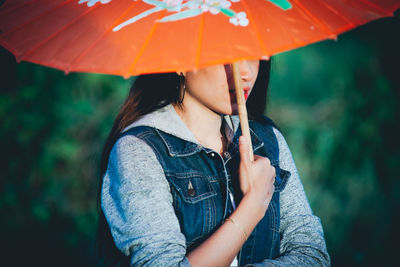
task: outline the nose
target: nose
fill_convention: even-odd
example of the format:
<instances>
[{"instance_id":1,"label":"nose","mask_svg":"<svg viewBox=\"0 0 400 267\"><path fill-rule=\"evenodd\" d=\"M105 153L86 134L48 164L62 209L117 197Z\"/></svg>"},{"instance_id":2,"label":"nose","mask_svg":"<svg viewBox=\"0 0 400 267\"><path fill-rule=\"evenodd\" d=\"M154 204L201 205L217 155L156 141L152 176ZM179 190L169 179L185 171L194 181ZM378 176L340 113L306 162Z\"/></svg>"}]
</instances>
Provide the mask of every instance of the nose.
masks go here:
<instances>
[{"instance_id":1,"label":"nose","mask_svg":"<svg viewBox=\"0 0 400 267\"><path fill-rule=\"evenodd\" d=\"M242 81L248 81L252 79L252 77L254 74L252 73L253 71L250 64L250 61L246 60L244 60L239 62L239 68Z\"/></svg>"}]
</instances>

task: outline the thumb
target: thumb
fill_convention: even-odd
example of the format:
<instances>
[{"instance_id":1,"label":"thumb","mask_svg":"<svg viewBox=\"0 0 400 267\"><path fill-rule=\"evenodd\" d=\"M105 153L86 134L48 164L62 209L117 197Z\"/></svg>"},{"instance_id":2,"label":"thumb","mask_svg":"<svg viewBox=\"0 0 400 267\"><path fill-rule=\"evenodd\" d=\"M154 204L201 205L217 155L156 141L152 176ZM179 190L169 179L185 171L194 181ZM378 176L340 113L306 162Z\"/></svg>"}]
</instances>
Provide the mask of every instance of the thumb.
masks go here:
<instances>
[{"instance_id":1,"label":"thumb","mask_svg":"<svg viewBox=\"0 0 400 267\"><path fill-rule=\"evenodd\" d=\"M246 136L240 136L239 139L239 146L240 158L242 163L249 163L249 150L248 143L245 137Z\"/></svg>"}]
</instances>

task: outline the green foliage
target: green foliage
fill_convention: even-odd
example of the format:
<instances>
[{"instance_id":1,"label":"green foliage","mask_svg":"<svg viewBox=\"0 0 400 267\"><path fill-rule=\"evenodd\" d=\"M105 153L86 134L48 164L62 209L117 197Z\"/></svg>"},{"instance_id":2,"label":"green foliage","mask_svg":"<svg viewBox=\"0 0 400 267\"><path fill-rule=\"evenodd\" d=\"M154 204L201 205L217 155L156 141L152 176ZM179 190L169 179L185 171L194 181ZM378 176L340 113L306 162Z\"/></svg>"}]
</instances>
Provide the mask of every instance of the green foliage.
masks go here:
<instances>
[{"instance_id":1,"label":"green foliage","mask_svg":"<svg viewBox=\"0 0 400 267\"><path fill-rule=\"evenodd\" d=\"M313 210L321 219L333 265L395 265L396 241L393 235L398 234L400 198L399 166L400 150L398 139L400 135L400 118L399 97L400 79L397 65L400 61L399 42L400 21L398 16L365 26L341 37L338 42L329 41L274 56L268 113L281 128L291 148ZM119 109L128 92L131 82L115 76L76 73L65 76L62 72L26 63L16 65L11 57L1 50L3 73L0 101L0 143L3 153L1 164L0 209L3 215L0 229L6 257L13 260L13 265L29 264L86 266L92 263L94 236L97 225L96 203L100 156L103 144Z\"/></svg>"},{"instance_id":2,"label":"green foliage","mask_svg":"<svg viewBox=\"0 0 400 267\"><path fill-rule=\"evenodd\" d=\"M0 135L1 145L6 156L2 164L2 191L0 197L0 207L4 214L2 222L1 234L8 240L14 254L28 247L44 246L50 255L46 258L36 249L25 251L32 261L44 264L49 264L58 258L65 258L65 249L73 256L61 264L69 265L78 259L84 266L90 261L93 248L93 241L97 217L96 200L99 169L99 160L103 143L118 111L129 89L130 81L118 77L90 74L73 74L66 76L61 72L27 63L18 64L17 73L18 80L16 88L8 88L2 94L0 101L0 115L2 123Z\"/></svg>"}]
</instances>

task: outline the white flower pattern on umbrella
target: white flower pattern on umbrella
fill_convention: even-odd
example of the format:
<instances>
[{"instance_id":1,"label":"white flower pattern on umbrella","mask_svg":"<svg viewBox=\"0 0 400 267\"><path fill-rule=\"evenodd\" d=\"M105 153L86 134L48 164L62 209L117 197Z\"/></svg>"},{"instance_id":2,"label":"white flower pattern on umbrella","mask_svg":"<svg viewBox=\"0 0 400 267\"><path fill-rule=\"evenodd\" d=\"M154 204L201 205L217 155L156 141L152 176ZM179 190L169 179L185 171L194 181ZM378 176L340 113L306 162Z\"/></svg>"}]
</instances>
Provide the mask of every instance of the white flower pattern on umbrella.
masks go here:
<instances>
[{"instance_id":1,"label":"white flower pattern on umbrella","mask_svg":"<svg viewBox=\"0 0 400 267\"><path fill-rule=\"evenodd\" d=\"M225 1L211 0L205 0L205 1L201 6L201 7L204 13L205 12L209 11L212 14L216 15L216 14L220 13L220 8L224 8L226 9L230 7L231 6L231 2L226 0Z\"/></svg>"},{"instance_id":2,"label":"white flower pattern on umbrella","mask_svg":"<svg viewBox=\"0 0 400 267\"><path fill-rule=\"evenodd\" d=\"M241 26L247 26L249 24L249 20L247 19L246 14L245 12L239 12L234 16L229 19L230 22L236 26L240 25Z\"/></svg>"},{"instance_id":3,"label":"white flower pattern on umbrella","mask_svg":"<svg viewBox=\"0 0 400 267\"><path fill-rule=\"evenodd\" d=\"M110 0L81 0L77 3L81 4L87 2L88 7L94 6L97 2L99 2L103 4L106 4L112 1Z\"/></svg>"},{"instance_id":4,"label":"white flower pattern on umbrella","mask_svg":"<svg viewBox=\"0 0 400 267\"><path fill-rule=\"evenodd\" d=\"M249 21L245 12L243 11L236 12L230 8L233 2L234 3L240 2L240 0L160 0L140 0L143 2L153 6L153 8L147 10L129 19L115 27L114 27L113 31L118 31L124 27L152 14L164 10L175 13L162 18L157 22L164 22L175 21L197 16L203 13L209 12L212 15L223 14L229 17L229 21L232 25L245 27L249 25ZM270 2L284 10L290 9L292 7L288 0L265 0ZM79 4L87 3L87 7L93 7L96 3L107 4L113 0L79 0Z\"/></svg>"}]
</instances>

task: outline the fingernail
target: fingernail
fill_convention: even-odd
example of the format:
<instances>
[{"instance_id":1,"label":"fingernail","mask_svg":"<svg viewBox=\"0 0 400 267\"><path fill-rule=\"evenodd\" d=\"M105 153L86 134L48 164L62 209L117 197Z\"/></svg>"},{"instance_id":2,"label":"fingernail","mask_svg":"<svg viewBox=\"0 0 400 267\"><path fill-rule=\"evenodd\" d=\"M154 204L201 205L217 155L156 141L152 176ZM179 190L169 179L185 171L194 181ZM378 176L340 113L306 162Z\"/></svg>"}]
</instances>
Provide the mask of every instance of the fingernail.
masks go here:
<instances>
[{"instance_id":1,"label":"fingernail","mask_svg":"<svg viewBox=\"0 0 400 267\"><path fill-rule=\"evenodd\" d=\"M239 144L245 144L246 142L246 140L244 136L240 136L239 140Z\"/></svg>"}]
</instances>

